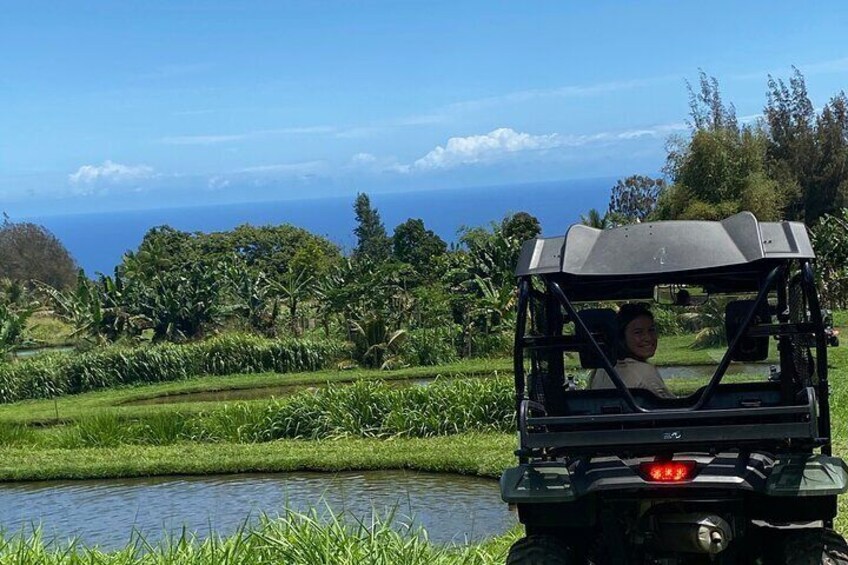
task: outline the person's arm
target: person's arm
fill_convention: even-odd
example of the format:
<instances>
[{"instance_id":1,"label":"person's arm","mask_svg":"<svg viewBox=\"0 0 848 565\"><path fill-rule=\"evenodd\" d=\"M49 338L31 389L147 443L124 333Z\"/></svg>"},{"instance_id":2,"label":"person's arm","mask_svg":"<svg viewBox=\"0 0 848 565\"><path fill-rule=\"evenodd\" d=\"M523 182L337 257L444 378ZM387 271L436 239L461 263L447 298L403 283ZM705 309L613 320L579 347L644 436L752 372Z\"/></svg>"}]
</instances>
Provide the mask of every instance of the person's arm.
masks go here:
<instances>
[{"instance_id":1,"label":"person's arm","mask_svg":"<svg viewBox=\"0 0 848 565\"><path fill-rule=\"evenodd\" d=\"M677 398L667 387L655 366L648 363L642 363L646 367L642 367L640 382L640 387L649 390L658 397L663 398Z\"/></svg>"}]
</instances>

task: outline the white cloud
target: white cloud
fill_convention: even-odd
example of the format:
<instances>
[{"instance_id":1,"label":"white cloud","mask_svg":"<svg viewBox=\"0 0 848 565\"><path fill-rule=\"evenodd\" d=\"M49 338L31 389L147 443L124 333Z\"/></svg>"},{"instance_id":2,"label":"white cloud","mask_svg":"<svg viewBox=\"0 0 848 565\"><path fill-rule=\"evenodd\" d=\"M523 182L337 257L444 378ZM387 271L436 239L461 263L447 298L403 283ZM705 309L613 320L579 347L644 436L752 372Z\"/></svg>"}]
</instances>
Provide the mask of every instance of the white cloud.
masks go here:
<instances>
[{"instance_id":1,"label":"white cloud","mask_svg":"<svg viewBox=\"0 0 848 565\"><path fill-rule=\"evenodd\" d=\"M226 188L230 185L230 180L220 176L214 176L209 179L207 185L210 190L220 190Z\"/></svg>"},{"instance_id":2,"label":"white cloud","mask_svg":"<svg viewBox=\"0 0 848 565\"><path fill-rule=\"evenodd\" d=\"M210 145L242 140L249 136L242 134L236 134L234 135L209 135L187 136L178 136L162 138L159 142L170 145Z\"/></svg>"},{"instance_id":3,"label":"white cloud","mask_svg":"<svg viewBox=\"0 0 848 565\"><path fill-rule=\"evenodd\" d=\"M266 174L281 175L285 176L290 175L294 176L309 175L320 172L326 168L326 162L315 160L305 162L265 165L249 167L238 170L237 173L248 174Z\"/></svg>"},{"instance_id":4,"label":"white cloud","mask_svg":"<svg viewBox=\"0 0 848 565\"><path fill-rule=\"evenodd\" d=\"M558 134L540 135L534 135L518 132L510 128L498 128L486 134L450 138L445 146L438 146L412 164L412 169L427 170L451 168L459 165L493 161L512 153L546 149L560 145Z\"/></svg>"},{"instance_id":5,"label":"white cloud","mask_svg":"<svg viewBox=\"0 0 848 565\"><path fill-rule=\"evenodd\" d=\"M410 165L397 165L391 168L397 172L429 171L453 168L458 166L481 163L490 163L514 157L521 153L546 151L558 149L608 144L648 138L661 138L688 128L685 123L670 123L643 128L627 130L600 132L589 134L562 134L556 133L536 135L516 131L510 128L499 128L487 134L450 138L444 146L438 146Z\"/></svg>"},{"instance_id":6,"label":"white cloud","mask_svg":"<svg viewBox=\"0 0 848 565\"><path fill-rule=\"evenodd\" d=\"M351 160L352 164L357 165L366 165L371 164L377 161L377 158L372 154L364 152L360 152L353 156Z\"/></svg>"},{"instance_id":7,"label":"white cloud","mask_svg":"<svg viewBox=\"0 0 848 565\"><path fill-rule=\"evenodd\" d=\"M102 182L115 184L135 181L152 177L154 176L154 171L151 167L144 165L125 165L107 160L100 166L94 165L83 165L74 173L69 174L68 178L71 184L76 186L87 185L93 185Z\"/></svg>"},{"instance_id":8,"label":"white cloud","mask_svg":"<svg viewBox=\"0 0 848 565\"><path fill-rule=\"evenodd\" d=\"M334 126L314 126L292 127L272 129L258 130L234 134L200 135L172 136L160 138L158 142L169 145L209 145L225 143L272 136L289 135L301 135L335 133L337 130Z\"/></svg>"}]
</instances>

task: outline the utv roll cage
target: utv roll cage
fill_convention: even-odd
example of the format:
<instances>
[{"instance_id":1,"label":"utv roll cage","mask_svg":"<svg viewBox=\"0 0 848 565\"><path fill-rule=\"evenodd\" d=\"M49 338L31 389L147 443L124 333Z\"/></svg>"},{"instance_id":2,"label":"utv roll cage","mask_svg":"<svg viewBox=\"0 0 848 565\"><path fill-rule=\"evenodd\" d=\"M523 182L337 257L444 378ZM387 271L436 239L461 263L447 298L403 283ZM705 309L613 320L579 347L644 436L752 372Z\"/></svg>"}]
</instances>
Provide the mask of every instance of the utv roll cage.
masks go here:
<instances>
[{"instance_id":1,"label":"utv roll cage","mask_svg":"<svg viewBox=\"0 0 848 565\"><path fill-rule=\"evenodd\" d=\"M514 370L520 444L517 452L520 462L553 460L564 454L592 456L651 453L709 447L714 450L751 448L808 452L819 447L823 455L831 454L827 370L827 339L816 291L813 268L814 253L804 224L793 222L758 222L752 214L744 212L718 222L676 221L638 224L603 231L575 224L565 236L532 240L524 243L516 272L519 281L517 330L515 339ZM725 325L729 345L708 383L687 397L664 399L642 389L628 389L616 369L616 328L614 311L596 305L601 301L652 300L659 285L687 288L700 287L710 295L746 296L727 303ZM761 382L721 383L731 361L765 361L772 336L778 341L780 371ZM604 369L616 388L582 391L565 372L565 353L578 354L583 369Z\"/></svg>"}]
</instances>

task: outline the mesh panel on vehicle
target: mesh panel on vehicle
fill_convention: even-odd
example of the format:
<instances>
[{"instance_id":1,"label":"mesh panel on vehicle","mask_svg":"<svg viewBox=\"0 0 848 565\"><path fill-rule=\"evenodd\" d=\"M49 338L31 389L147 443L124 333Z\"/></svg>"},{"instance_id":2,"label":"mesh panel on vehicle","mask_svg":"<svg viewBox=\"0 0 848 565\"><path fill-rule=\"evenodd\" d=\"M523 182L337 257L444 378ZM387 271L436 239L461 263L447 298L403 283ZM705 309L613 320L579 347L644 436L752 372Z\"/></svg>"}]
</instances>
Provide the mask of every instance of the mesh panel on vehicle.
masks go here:
<instances>
[{"instance_id":1,"label":"mesh panel on vehicle","mask_svg":"<svg viewBox=\"0 0 848 565\"><path fill-rule=\"evenodd\" d=\"M811 349L812 336L801 334L793 334L790 338L792 349L792 360L799 382L805 386L818 385L818 376L815 370L815 364ZM790 279L789 288L789 305L790 323L807 323L810 319L806 296L802 282L801 273L797 273Z\"/></svg>"},{"instance_id":2,"label":"mesh panel on vehicle","mask_svg":"<svg viewBox=\"0 0 848 565\"><path fill-rule=\"evenodd\" d=\"M543 354L538 350L533 350L530 354L531 368L526 378L527 393L528 399L545 404L545 398L543 380L543 375L548 374L549 369L547 356ZM536 336L544 336L547 325L547 314L544 299L538 293L533 293L530 297L527 335Z\"/></svg>"}]
</instances>

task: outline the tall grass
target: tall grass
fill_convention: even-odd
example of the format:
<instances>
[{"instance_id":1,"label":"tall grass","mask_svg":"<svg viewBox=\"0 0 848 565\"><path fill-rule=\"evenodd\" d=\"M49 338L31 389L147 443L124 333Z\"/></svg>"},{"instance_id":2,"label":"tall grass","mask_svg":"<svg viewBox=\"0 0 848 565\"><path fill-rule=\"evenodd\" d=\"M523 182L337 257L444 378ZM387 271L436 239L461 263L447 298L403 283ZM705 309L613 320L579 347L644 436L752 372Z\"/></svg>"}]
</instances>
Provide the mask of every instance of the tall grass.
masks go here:
<instances>
[{"instance_id":1,"label":"tall grass","mask_svg":"<svg viewBox=\"0 0 848 565\"><path fill-rule=\"evenodd\" d=\"M297 339L273 340L247 335L227 335L196 343L180 345L167 344L138 348L112 347L79 354L46 355L31 359L0 365L0 402L7 403L30 398L49 398L66 394L73 394L121 385L179 380L201 374L218 375L235 373L311 371L325 367L343 355L345 346L338 341Z\"/></svg>"},{"instance_id":2,"label":"tall grass","mask_svg":"<svg viewBox=\"0 0 848 565\"><path fill-rule=\"evenodd\" d=\"M182 441L251 443L287 439L326 439L344 437L428 437L469 432L509 432L515 429L512 382L509 378L488 378L437 380L425 387L394 388L381 381L362 381L349 385L331 385L265 403L233 403L202 412L163 411L128 419L109 412L81 419L72 425L19 437L8 431L15 445L31 444L46 447L110 447L122 444L167 445ZM0 428L0 446L5 441Z\"/></svg>"},{"instance_id":3,"label":"tall grass","mask_svg":"<svg viewBox=\"0 0 848 565\"><path fill-rule=\"evenodd\" d=\"M346 519L344 515L335 515L314 511L304 514L290 512L279 519L262 518L256 526L244 527L231 536L225 538L214 536L201 540L185 533L154 545L136 534L125 548L111 552L86 547L76 542L61 544L46 540L39 529L29 535L13 535L0 538L0 565L25 564L56 565L254 565L275 563L297 565L485 565L505 562L505 544L496 542L475 546L437 546L428 542L425 531L396 525L390 520L376 518L369 522Z\"/></svg>"}]
</instances>

